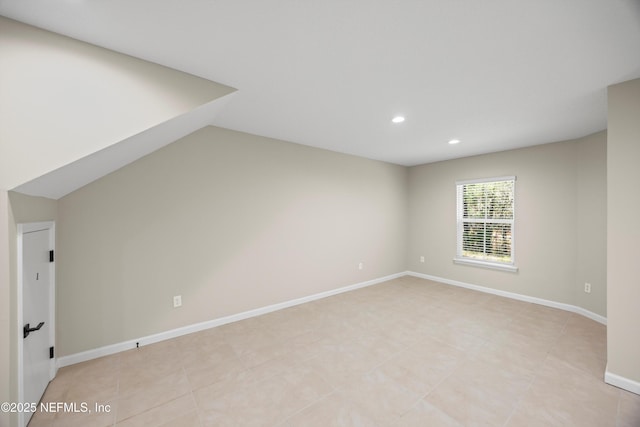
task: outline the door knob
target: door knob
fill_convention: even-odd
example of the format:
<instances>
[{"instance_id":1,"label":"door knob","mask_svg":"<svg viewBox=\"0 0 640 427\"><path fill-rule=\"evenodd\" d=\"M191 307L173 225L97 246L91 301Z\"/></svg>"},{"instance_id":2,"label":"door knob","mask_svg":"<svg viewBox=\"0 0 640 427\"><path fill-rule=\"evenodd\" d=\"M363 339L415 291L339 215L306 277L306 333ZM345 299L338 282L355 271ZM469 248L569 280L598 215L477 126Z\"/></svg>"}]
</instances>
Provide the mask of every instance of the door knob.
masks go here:
<instances>
[{"instance_id":1,"label":"door knob","mask_svg":"<svg viewBox=\"0 0 640 427\"><path fill-rule=\"evenodd\" d=\"M31 332L36 331L41 329L41 328L45 323L46 322L41 322L34 328L30 328L30 326L28 322L23 328L23 333L24 337L22 338L26 338Z\"/></svg>"}]
</instances>

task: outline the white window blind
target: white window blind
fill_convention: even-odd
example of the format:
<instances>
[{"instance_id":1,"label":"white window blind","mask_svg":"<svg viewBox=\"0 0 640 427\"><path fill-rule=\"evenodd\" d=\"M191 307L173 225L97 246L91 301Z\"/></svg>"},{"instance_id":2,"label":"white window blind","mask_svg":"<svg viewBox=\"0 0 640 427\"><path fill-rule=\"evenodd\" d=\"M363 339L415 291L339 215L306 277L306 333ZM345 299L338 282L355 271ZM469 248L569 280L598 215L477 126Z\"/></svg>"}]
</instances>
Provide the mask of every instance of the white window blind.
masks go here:
<instances>
[{"instance_id":1,"label":"white window blind","mask_svg":"<svg viewBox=\"0 0 640 427\"><path fill-rule=\"evenodd\" d=\"M515 176L508 176L483 180L461 181L456 182L457 192L457 251L455 261L490 266L504 267L509 270L515 270L514 253L514 228L515 212L514 208Z\"/></svg>"}]
</instances>

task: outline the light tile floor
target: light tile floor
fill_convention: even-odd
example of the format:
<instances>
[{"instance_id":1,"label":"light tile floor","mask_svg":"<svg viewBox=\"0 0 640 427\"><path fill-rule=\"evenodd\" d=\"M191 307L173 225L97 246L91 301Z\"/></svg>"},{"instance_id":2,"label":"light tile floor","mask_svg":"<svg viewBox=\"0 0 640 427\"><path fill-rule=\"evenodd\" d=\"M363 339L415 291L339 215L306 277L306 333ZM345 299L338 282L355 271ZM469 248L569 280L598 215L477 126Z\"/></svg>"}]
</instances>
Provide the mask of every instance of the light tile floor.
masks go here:
<instances>
[{"instance_id":1,"label":"light tile floor","mask_svg":"<svg viewBox=\"0 0 640 427\"><path fill-rule=\"evenodd\" d=\"M46 391L43 402L86 403L93 411L96 403L111 406L108 413L36 413L29 426L93 426L144 427L268 426L287 427L310 426L521 426L640 427L640 397L602 382L606 361L606 327L580 315L406 276L392 281L204 331L61 369Z\"/></svg>"}]
</instances>

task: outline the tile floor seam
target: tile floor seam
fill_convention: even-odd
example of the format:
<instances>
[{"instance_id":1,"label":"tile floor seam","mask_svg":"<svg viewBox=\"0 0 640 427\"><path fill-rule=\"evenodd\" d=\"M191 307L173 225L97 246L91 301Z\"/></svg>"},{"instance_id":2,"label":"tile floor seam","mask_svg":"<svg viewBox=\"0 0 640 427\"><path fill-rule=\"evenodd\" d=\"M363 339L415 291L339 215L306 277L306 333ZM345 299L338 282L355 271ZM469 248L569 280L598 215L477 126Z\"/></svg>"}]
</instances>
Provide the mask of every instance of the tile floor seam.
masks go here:
<instances>
[{"instance_id":1,"label":"tile floor seam","mask_svg":"<svg viewBox=\"0 0 640 427\"><path fill-rule=\"evenodd\" d=\"M308 408L313 406L324 399L337 392L337 390L333 389L332 391L321 396L317 399L300 409L289 415L279 422L274 425L273 427L277 427L283 425L289 421L292 418L301 413Z\"/></svg>"},{"instance_id":2,"label":"tile floor seam","mask_svg":"<svg viewBox=\"0 0 640 427\"><path fill-rule=\"evenodd\" d=\"M116 394L114 398L115 402L116 402L115 409L113 417L113 422L112 427L117 427L118 412L119 406L120 392L121 370L120 357L118 360L117 374L116 389Z\"/></svg>"},{"instance_id":3,"label":"tile floor seam","mask_svg":"<svg viewBox=\"0 0 640 427\"><path fill-rule=\"evenodd\" d=\"M145 414L150 412L165 405L175 401L182 398L188 394L191 394L191 390L189 393L186 393L169 400L150 407L141 412L131 415L126 418L118 420L116 413L114 425L127 421Z\"/></svg>"},{"instance_id":4,"label":"tile floor seam","mask_svg":"<svg viewBox=\"0 0 640 427\"><path fill-rule=\"evenodd\" d=\"M403 349L399 350L369 370L364 372L363 375L367 375L370 374L380 367L388 362L398 355L403 351L408 349L404 346Z\"/></svg>"},{"instance_id":5,"label":"tile floor seam","mask_svg":"<svg viewBox=\"0 0 640 427\"><path fill-rule=\"evenodd\" d=\"M460 362L461 361L456 361L456 363L452 369L442 378L433 385L419 400L419 401L424 400L443 383L455 373L456 368Z\"/></svg>"},{"instance_id":6,"label":"tile floor seam","mask_svg":"<svg viewBox=\"0 0 640 427\"><path fill-rule=\"evenodd\" d=\"M616 424L615 422L616 427L620 427L621 421L621 411L622 391L618 389L618 402L616 410Z\"/></svg>"},{"instance_id":7,"label":"tile floor seam","mask_svg":"<svg viewBox=\"0 0 640 427\"><path fill-rule=\"evenodd\" d=\"M558 337L562 336L564 334L570 319L572 315L576 315L574 314L567 316L563 324L560 332L558 335Z\"/></svg>"},{"instance_id":8,"label":"tile floor seam","mask_svg":"<svg viewBox=\"0 0 640 427\"><path fill-rule=\"evenodd\" d=\"M415 402L413 402L410 406L405 412L401 414L399 418L401 418L418 406L426 397L433 389L431 390L425 394L417 398Z\"/></svg>"},{"instance_id":9,"label":"tile floor seam","mask_svg":"<svg viewBox=\"0 0 640 427\"><path fill-rule=\"evenodd\" d=\"M604 381L604 373L602 373L602 377L601 378L596 376L594 376L593 372L591 372L587 370L582 367L577 365L570 361L568 360L558 358L561 360L565 362L574 368L582 372L582 373L586 374L595 379L599 381Z\"/></svg>"},{"instance_id":10,"label":"tile floor seam","mask_svg":"<svg viewBox=\"0 0 640 427\"><path fill-rule=\"evenodd\" d=\"M538 373L534 373L526 388L514 404L512 410L504 423L502 427L506 427L508 423L527 393L530 389ZM418 405L420 401L424 400L440 386L444 382L453 375L461 363L459 359L450 372L435 385L411 407L413 408ZM495 336L487 339L484 339L482 344L478 346L478 352L483 348L487 346L494 341ZM450 416L446 411L444 411L436 405L432 403L429 403L442 412ZM545 351L545 360L550 355L550 350ZM470 354L465 357L466 362L470 360ZM538 368L539 371L544 363L544 360ZM433 338L438 342L437 338ZM505 330L506 328L500 329Z\"/></svg>"},{"instance_id":11,"label":"tile floor seam","mask_svg":"<svg viewBox=\"0 0 640 427\"><path fill-rule=\"evenodd\" d=\"M186 392L185 394L177 396L169 400L150 407L141 412L134 414L122 419L123 420L118 420L118 411L119 405L116 405L116 410L114 414L114 427L116 427L118 423L124 422L131 419L142 415L160 407L183 397L188 394ZM181 369L188 382L188 377L186 376L186 372L183 366L181 364ZM116 400L120 401L120 398L127 396L120 396L118 392ZM189 387L189 394L193 393L192 392L191 387ZM132 393L133 396L138 393Z\"/></svg>"},{"instance_id":12,"label":"tile floor seam","mask_svg":"<svg viewBox=\"0 0 640 427\"><path fill-rule=\"evenodd\" d=\"M528 384L526 389L522 392L518 399L514 404L511 412L505 421L502 427L507 427L514 414L518 411L521 403L527 395L531 389L539 373L535 372ZM538 368L538 372L544 363L544 360ZM545 359L547 359L549 353L546 354Z\"/></svg>"},{"instance_id":13,"label":"tile floor seam","mask_svg":"<svg viewBox=\"0 0 640 427\"><path fill-rule=\"evenodd\" d=\"M190 393L189 393L195 408L198 420L199 427L203 427L202 412L199 407L196 400L193 389L190 389Z\"/></svg>"}]
</instances>

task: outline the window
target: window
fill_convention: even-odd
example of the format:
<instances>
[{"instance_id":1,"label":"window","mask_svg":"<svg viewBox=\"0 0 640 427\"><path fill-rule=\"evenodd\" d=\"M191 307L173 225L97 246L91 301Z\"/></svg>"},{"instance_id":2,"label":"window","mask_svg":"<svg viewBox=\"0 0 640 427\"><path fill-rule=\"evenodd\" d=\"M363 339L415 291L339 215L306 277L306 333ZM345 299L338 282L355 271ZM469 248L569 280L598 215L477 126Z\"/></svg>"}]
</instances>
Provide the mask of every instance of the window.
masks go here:
<instances>
[{"instance_id":1,"label":"window","mask_svg":"<svg viewBox=\"0 0 640 427\"><path fill-rule=\"evenodd\" d=\"M463 181L457 182L457 250L455 262L460 263L471 264L517 272L514 261L514 209L515 177L501 177L481 180Z\"/></svg>"}]
</instances>

